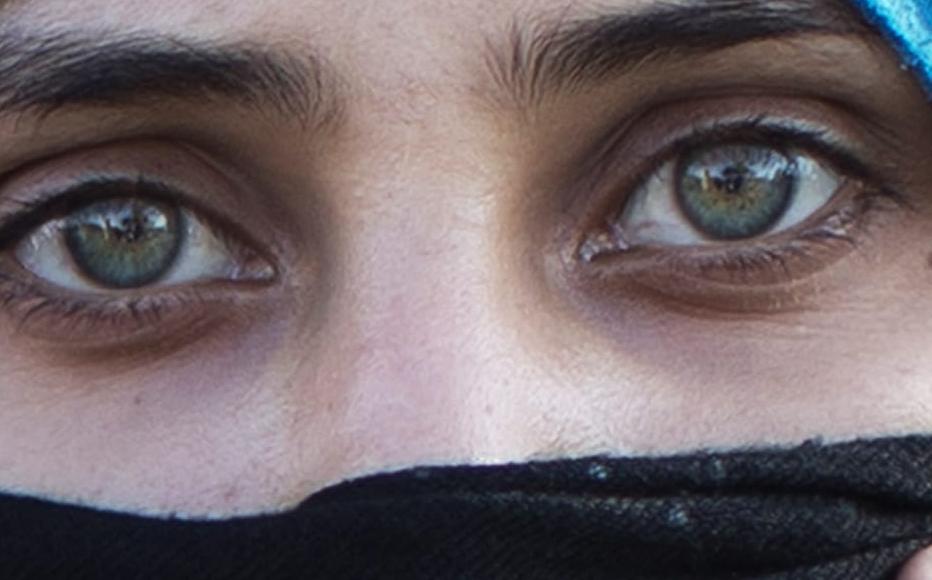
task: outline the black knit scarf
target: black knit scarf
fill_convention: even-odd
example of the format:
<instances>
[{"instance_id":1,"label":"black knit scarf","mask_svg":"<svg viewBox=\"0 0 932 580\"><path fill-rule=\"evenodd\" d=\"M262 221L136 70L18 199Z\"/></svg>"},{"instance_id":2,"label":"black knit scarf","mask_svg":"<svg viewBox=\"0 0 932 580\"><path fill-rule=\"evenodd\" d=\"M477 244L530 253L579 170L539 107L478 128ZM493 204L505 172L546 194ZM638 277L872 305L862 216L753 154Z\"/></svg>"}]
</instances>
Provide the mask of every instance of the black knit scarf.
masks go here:
<instances>
[{"instance_id":1,"label":"black knit scarf","mask_svg":"<svg viewBox=\"0 0 932 580\"><path fill-rule=\"evenodd\" d=\"M813 441L798 448L698 454L648 459L593 458L489 467L472 466L421 468L343 483L312 496L292 512L219 522L197 522L146 518L60 505L29 498L0 496L0 578L123 579L464 579L596 579L773 578L868 580L892 577L905 559L932 540L932 437L914 437L825 445Z\"/></svg>"}]
</instances>

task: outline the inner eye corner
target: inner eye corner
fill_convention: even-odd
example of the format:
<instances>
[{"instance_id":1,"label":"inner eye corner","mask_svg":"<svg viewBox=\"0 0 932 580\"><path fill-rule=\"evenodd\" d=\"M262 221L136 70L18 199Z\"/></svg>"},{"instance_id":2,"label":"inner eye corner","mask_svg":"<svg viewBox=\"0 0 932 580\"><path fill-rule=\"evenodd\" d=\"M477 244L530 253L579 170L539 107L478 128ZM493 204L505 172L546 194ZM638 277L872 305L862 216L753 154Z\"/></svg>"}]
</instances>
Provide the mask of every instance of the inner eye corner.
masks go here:
<instances>
[{"instance_id":1,"label":"inner eye corner","mask_svg":"<svg viewBox=\"0 0 932 580\"><path fill-rule=\"evenodd\" d=\"M593 227L587 232L573 240L570 246L571 252L570 261L575 265L586 266L592 264L609 255L615 255L625 253L634 249L629 242L623 229L617 219L607 220Z\"/></svg>"}]
</instances>

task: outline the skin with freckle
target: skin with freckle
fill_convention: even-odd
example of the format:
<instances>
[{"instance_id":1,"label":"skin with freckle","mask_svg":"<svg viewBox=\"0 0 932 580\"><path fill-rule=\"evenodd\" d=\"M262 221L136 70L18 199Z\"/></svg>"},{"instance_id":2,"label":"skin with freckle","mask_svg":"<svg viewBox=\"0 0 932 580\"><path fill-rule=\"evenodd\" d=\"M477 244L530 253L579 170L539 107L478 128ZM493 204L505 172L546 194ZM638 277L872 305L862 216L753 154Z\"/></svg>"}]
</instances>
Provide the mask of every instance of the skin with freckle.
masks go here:
<instances>
[{"instance_id":1,"label":"skin with freckle","mask_svg":"<svg viewBox=\"0 0 932 580\"><path fill-rule=\"evenodd\" d=\"M639 455L927 432L932 428L932 324L931 268L932 168L925 159L932 142L932 119L922 90L878 36L810 33L676 55L528 102L505 88L490 50L514 50L516 22L530 32L612 10L633 12L661 4L650 0L571 2L567 0L361 0L163 1L156 12L143 0L43 0L4 7L4 29L40 35L61 28L86 36L127 34L274 48L319 63L336 104L326 127L250 104L191 99L117 105L98 103L48 115L1 115L0 211L87 173L154 176L178 185L216 222L235 224L236 239L277 270L275 280L200 287L195 301L168 300L159 322L139 330L41 315L0 327L0 489L137 513L218 516L284 510L326 486L348 478L422 464L492 463L601 453ZM632 193L679 138L700 125L767 115L828 133L867 168L856 172L824 150L812 152L842 177L836 205L865 210L843 226L856 245L821 243L785 269L761 263L740 272L720 244L661 255L618 246L610 228ZM908 204L878 195L856 205L875 190L896 191ZM795 243L790 230L777 234L783 246Z\"/></svg>"}]
</instances>

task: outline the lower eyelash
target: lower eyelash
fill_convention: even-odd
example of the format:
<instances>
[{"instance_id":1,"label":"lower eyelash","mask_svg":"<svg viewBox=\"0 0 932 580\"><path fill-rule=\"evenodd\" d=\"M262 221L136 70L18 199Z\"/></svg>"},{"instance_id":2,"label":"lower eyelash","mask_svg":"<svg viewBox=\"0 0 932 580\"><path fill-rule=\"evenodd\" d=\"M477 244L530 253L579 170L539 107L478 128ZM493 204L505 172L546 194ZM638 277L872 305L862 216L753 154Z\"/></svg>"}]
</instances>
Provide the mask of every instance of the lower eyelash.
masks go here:
<instances>
[{"instance_id":1,"label":"lower eyelash","mask_svg":"<svg viewBox=\"0 0 932 580\"><path fill-rule=\"evenodd\" d=\"M204 314L208 300L195 289L172 293L166 292L144 296L85 297L59 296L22 281L7 272L0 271L0 306L18 331L37 336L69 341L78 340L96 341L121 340L157 329L163 325L167 319L182 313L189 317L188 323L193 324L197 322L198 313Z\"/></svg>"},{"instance_id":2,"label":"lower eyelash","mask_svg":"<svg viewBox=\"0 0 932 580\"><path fill-rule=\"evenodd\" d=\"M827 265L821 257L819 252L836 250L839 243L855 248L859 245L854 238L842 236L820 238L814 237L794 240L782 246L768 246L748 248L740 252L696 259L690 262L674 259L668 261L671 270L679 274L726 284L755 285L780 284L793 281Z\"/></svg>"},{"instance_id":3,"label":"lower eyelash","mask_svg":"<svg viewBox=\"0 0 932 580\"><path fill-rule=\"evenodd\" d=\"M699 258L691 268L712 279L711 271L733 275L729 282L748 283L755 280L759 283L766 281L774 283L789 282L815 269L826 266L819 256L821 251L835 251L841 243L851 249L859 248L859 237L851 231L865 214L846 208L829 216L819 225L780 245L759 243L743 249L705 259Z\"/></svg>"},{"instance_id":4,"label":"lower eyelash","mask_svg":"<svg viewBox=\"0 0 932 580\"><path fill-rule=\"evenodd\" d=\"M597 264L606 260L619 267L635 281L650 286L653 279L665 279L664 286L679 280L682 285L710 284L725 287L759 287L784 284L798 280L828 266L830 262L860 247L869 231L867 219L879 213L903 208L909 204L897 193L880 189L866 189L845 206L824 217L814 226L795 233L791 239L782 235L772 236L780 240L750 240L706 247L700 246L689 248L628 246L621 231L608 232L584 242L577 253L582 262Z\"/></svg>"}]
</instances>

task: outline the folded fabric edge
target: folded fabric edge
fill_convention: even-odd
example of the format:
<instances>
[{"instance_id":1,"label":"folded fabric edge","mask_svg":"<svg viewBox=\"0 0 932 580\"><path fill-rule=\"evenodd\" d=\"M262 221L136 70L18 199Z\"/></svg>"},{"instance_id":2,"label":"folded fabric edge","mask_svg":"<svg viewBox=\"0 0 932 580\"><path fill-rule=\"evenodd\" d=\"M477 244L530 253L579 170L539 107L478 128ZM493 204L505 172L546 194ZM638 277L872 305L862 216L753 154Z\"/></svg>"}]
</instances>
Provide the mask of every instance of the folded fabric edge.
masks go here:
<instances>
[{"instance_id":1,"label":"folded fabric edge","mask_svg":"<svg viewBox=\"0 0 932 580\"><path fill-rule=\"evenodd\" d=\"M864 12L871 23L879 27L894 45L904 59L904 66L919 76L921 81L932 99L932 1L926 0L853 0Z\"/></svg>"}]
</instances>

